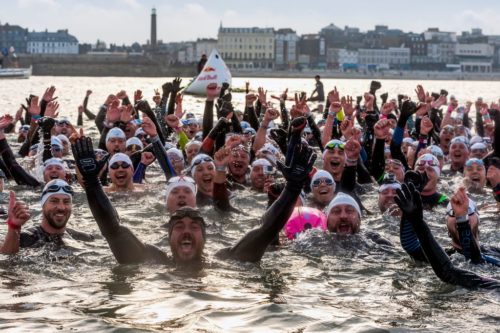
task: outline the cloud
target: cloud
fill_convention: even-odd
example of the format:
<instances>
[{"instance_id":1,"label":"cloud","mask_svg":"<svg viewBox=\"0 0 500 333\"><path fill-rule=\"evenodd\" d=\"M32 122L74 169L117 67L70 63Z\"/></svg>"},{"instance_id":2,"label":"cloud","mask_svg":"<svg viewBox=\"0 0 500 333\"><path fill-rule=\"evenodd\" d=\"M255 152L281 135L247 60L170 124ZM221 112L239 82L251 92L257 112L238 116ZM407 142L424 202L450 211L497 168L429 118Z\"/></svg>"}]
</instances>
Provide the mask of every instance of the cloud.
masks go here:
<instances>
[{"instance_id":1,"label":"cloud","mask_svg":"<svg viewBox=\"0 0 500 333\"><path fill-rule=\"evenodd\" d=\"M20 8L31 8L40 6L45 7L49 6L50 7L55 7L59 4L54 0L18 0L17 3Z\"/></svg>"}]
</instances>

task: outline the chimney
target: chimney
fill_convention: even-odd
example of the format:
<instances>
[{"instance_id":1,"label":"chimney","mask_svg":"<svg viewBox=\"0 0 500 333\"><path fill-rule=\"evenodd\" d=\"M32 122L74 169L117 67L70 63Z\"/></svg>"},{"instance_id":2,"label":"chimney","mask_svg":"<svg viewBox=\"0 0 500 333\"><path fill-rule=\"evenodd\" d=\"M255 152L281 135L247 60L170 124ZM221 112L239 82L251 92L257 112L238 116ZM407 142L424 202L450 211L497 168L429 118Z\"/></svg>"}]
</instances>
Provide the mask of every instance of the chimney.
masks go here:
<instances>
[{"instance_id":1,"label":"chimney","mask_svg":"<svg viewBox=\"0 0 500 333\"><path fill-rule=\"evenodd\" d=\"M152 9L151 20L151 49L154 50L156 49L157 43L157 36L156 31L157 33L156 22L156 9L154 8Z\"/></svg>"}]
</instances>

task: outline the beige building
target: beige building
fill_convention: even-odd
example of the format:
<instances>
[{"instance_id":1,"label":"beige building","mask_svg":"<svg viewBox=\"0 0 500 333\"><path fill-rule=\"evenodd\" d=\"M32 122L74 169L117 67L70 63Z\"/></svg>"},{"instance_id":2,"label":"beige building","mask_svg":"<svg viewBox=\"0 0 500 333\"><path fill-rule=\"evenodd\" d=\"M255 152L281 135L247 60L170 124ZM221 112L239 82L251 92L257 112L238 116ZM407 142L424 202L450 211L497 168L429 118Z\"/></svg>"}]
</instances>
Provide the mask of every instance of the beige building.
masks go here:
<instances>
[{"instance_id":1,"label":"beige building","mask_svg":"<svg viewBox=\"0 0 500 333\"><path fill-rule=\"evenodd\" d=\"M275 45L274 28L227 28L220 26L218 36L217 48L222 57L229 68L244 70L259 69L273 69L274 65Z\"/></svg>"}]
</instances>

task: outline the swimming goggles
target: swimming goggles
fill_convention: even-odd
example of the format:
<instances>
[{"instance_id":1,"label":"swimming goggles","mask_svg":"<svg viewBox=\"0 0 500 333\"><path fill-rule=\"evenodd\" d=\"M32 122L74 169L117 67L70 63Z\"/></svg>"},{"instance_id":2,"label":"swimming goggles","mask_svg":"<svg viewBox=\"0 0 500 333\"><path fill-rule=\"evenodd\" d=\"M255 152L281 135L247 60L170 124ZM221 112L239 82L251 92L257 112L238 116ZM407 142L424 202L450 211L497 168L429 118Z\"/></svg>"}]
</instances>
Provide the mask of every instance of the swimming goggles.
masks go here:
<instances>
[{"instance_id":1,"label":"swimming goggles","mask_svg":"<svg viewBox=\"0 0 500 333\"><path fill-rule=\"evenodd\" d=\"M471 158L466 161L465 166L468 167L472 166L473 164L477 164L484 167L484 163L483 160L475 158Z\"/></svg>"},{"instance_id":2,"label":"swimming goggles","mask_svg":"<svg viewBox=\"0 0 500 333\"><path fill-rule=\"evenodd\" d=\"M334 181L332 179L328 178L320 178L315 180L311 183L312 188L313 187L319 187L321 183L323 183L328 186L332 186L334 183Z\"/></svg>"},{"instance_id":3,"label":"swimming goggles","mask_svg":"<svg viewBox=\"0 0 500 333\"><path fill-rule=\"evenodd\" d=\"M433 160L419 160L421 161L417 161L416 165L419 167L421 167L427 165L433 167L440 166L438 165L440 164Z\"/></svg>"},{"instance_id":4,"label":"swimming goggles","mask_svg":"<svg viewBox=\"0 0 500 333\"><path fill-rule=\"evenodd\" d=\"M332 150L336 148L341 149L339 150L344 150L346 144L338 140L336 141L332 141L328 143L327 144L325 147L327 149Z\"/></svg>"},{"instance_id":5,"label":"swimming goggles","mask_svg":"<svg viewBox=\"0 0 500 333\"><path fill-rule=\"evenodd\" d=\"M126 169L130 167L132 165L126 162L116 162L111 165L110 164L110 169L116 170L120 168Z\"/></svg>"},{"instance_id":6,"label":"swimming goggles","mask_svg":"<svg viewBox=\"0 0 500 333\"><path fill-rule=\"evenodd\" d=\"M73 195L74 192L71 186L67 185L63 185L63 186L55 184L53 185L51 185L44 189L44 190L42 193L42 198L45 194L50 193L60 192L58 191L62 189L65 193L72 195Z\"/></svg>"}]
</instances>

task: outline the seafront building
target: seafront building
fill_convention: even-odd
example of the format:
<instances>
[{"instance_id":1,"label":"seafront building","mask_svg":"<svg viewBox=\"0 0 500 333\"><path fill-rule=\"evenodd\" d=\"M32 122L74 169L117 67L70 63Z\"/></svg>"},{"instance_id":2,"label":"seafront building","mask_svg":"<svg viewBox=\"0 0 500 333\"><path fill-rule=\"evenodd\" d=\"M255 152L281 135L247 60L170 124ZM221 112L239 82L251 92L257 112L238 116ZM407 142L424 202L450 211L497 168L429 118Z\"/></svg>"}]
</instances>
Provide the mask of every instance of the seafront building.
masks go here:
<instances>
[{"instance_id":1,"label":"seafront building","mask_svg":"<svg viewBox=\"0 0 500 333\"><path fill-rule=\"evenodd\" d=\"M217 48L229 68L240 69L259 69L272 70L274 67L275 51L275 32L273 28L259 28L255 27L249 28L233 28L223 27L222 22L218 32L218 37Z\"/></svg>"},{"instance_id":2,"label":"seafront building","mask_svg":"<svg viewBox=\"0 0 500 333\"><path fill-rule=\"evenodd\" d=\"M67 29L65 30L59 30L55 32L48 32L47 30L44 32L34 32L28 33L27 49L27 53L36 54L79 54L78 41L74 36L69 34Z\"/></svg>"}]
</instances>

